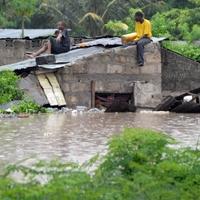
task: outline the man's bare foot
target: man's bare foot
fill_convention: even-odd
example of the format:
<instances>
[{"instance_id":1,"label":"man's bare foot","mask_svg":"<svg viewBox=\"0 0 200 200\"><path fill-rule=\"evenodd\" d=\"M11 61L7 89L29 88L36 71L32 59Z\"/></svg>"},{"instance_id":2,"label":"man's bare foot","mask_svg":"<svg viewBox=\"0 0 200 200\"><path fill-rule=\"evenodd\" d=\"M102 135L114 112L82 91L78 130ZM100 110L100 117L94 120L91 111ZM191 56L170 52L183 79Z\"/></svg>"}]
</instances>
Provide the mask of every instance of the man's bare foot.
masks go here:
<instances>
[{"instance_id":1,"label":"man's bare foot","mask_svg":"<svg viewBox=\"0 0 200 200\"><path fill-rule=\"evenodd\" d=\"M24 54L29 58L35 58L37 56L33 53L29 54L31 53L29 53Z\"/></svg>"}]
</instances>

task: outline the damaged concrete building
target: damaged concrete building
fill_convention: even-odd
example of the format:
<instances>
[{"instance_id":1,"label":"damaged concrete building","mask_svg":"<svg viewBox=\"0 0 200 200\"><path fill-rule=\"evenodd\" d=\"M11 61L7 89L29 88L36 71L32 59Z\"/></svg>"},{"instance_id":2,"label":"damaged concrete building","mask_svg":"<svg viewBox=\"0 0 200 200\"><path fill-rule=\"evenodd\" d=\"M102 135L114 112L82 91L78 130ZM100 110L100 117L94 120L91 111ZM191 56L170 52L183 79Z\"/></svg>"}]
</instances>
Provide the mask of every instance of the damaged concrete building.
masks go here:
<instances>
[{"instance_id":1,"label":"damaged concrete building","mask_svg":"<svg viewBox=\"0 0 200 200\"><path fill-rule=\"evenodd\" d=\"M94 107L100 104L105 105L110 103L115 99L120 101L133 102L136 107L143 107L154 108L160 103L164 87L167 92L169 86L161 84L171 77L165 75L171 72L163 59L167 57L161 56L160 42L164 38L154 38L152 43L148 44L145 48L145 63L144 67L138 67L136 63L136 46L123 46L119 37L103 38L93 40L80 45L73 46L71 51L63 54L55 55L53 61L49 62L48 59L44 59L45 62L39 63L34 59L25 60L14 64L5 63L1 63L0 71L5 70L12 70L23 76L20 85L24 92L41 105L60 106L66 106L72 108L79 106ZM15 51L20 51L16 45ZM164 70L164 76L162 72Z\"/></svg>"},{"instance_id":2,"label":"damaged concrete building","mask_svg":"<svg viewBox=\"0 0 200 200\"><path fill-rule=\"evenodd\" d=\"M20 86L28 95L41 105L62 106L74 107L79 105L80 106L95 107L97 103L103 99L110 97L117 98L123 95L126 101L134 100L135 106L148 107L155 107L157 104L161 94L161 60L160 47L158 41L151 43L146 47L145 56L145 66L141 68L138 67L136 63L136 46L122 46L121 39L116 37L117 38L103 38L84 43L84 48L79 48L78 46L74 46L70 52L58 55L55 56L55 63L39 64L33 59L23 61L18 63L1 66L0 70L12 70L22 74L27 74L21 81Z\"/></svg>"}]
</instances>

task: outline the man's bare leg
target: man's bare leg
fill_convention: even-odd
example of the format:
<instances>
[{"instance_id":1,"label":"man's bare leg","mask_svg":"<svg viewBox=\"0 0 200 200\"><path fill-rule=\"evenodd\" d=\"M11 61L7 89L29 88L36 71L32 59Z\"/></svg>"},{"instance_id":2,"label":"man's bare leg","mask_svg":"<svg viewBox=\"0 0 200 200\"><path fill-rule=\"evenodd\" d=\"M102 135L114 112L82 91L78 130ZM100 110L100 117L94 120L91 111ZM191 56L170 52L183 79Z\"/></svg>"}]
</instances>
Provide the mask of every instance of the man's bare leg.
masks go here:
<instances>
[{"instance_id":1,"label":"man's bare leg","mask_svg":"<svg viewBox=\"0 0 200 200\"><path fill-rule=\"evenodd\" d=\"M34 58L40 55L41 55L41 54L46 52L50 54L51 52L51 44L49 40L48 42L43 45L43 47L36 52L31 54L27 54L28 57L30 58Z\"/></svg>"},{"instance_id":2,"label":"man's bare leg","mask_svg":"<svg viewBox=\"0 0 200 200\"><path fill-rule=\"evenodd\" d=\"M51 54L52 50L52 46L50 41L48 41L47 44L47 53L50 54Z\"/></svg>"}]
</instances>

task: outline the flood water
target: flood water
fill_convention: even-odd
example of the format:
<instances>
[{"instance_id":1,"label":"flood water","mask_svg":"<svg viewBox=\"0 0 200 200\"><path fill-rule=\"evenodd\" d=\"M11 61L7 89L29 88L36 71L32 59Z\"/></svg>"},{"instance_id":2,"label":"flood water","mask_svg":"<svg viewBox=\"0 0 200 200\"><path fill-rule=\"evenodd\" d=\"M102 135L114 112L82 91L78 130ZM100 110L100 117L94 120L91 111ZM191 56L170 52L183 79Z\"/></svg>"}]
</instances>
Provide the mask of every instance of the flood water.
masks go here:
<instances>
[{"instance_id":1,"label":"flood water","mask_svg":"<svg viewBox=\"0 0 200 200\"><path fill-rule=\"evenodd\" d=\"M140 127L151 128L156 130L160 130L165 132L177 140L181 146L187 146L196 147L200 134L200 115L188 115L166 114L157 114L125 113L117 114L95 113L85 113L81 115L73 116L70 114L54 114L34 115L27 118L0 119L0 166L18 162L19 161L28 158L43 160L61 159L65 161L73 161L82 163L98 153L106 153L107 142L112 135L118 134L126 127Z\"/></svg>"}]
</instances>

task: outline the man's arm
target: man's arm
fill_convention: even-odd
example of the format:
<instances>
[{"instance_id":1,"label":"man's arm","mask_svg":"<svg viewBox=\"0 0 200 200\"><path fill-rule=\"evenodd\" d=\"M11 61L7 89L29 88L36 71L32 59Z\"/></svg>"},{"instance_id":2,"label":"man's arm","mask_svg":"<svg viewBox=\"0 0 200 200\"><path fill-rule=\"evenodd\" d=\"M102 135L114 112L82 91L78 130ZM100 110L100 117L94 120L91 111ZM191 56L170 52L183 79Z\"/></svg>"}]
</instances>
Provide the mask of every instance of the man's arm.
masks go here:
<instances>
[{"instance_id":1,"label":"man's arm","mask_svg":"<svg viewBox=\"0 0 200 200\"><path fill-rule=\"evenodd\" d=\"M68 32L66 29L62 32L62 37L67 38L69 37Z\"/></svg>"},{"instance_id":2,"label":"man's arm","mask_svg":"<svg viewBox=\"0 0 200 200\"><path fill-rule=\"evenodd\" d=\"M151 23L146 23L145 26L144 30L144 34L142 38L148 38L150 34L151 30Z\"/></svg>"},{"instance_id":3,"label":"man's arm","mask_svg":"<svg viewBox=\"0 0 200 200\"><path fill-rule=\"evenodd\" d=\"M58 42L60 42L62 37L62 33L60 32L57 37L56 40Z\"/></svg>"}]
</instances>

